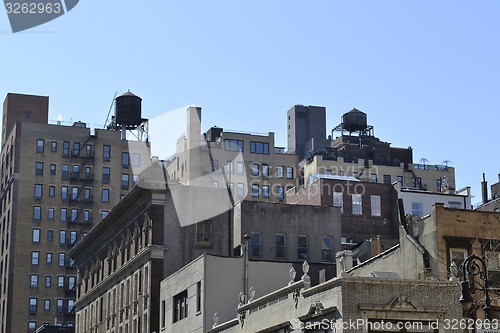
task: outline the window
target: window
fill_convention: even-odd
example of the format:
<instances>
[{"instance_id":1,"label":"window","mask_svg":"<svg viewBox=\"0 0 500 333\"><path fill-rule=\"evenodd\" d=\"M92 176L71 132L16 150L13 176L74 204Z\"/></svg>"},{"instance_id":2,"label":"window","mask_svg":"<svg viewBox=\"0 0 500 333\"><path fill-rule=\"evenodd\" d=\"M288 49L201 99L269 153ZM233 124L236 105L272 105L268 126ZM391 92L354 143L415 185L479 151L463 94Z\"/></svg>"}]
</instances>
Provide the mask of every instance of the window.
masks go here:
<instances>
[{"instance_id":1,"label":"window","mask_svg":"<svg viewBox=\"0 0 500 333\"><path fill-rule=\"evenodd\" d=\"M212 181L212 187L214 188L218 188L218 181Z\"/></svg>"},{"instance_id":2,"label":"window","mask_svg":"<svg viewBox=\"0 0 500 333\"><path fill-rule=\"evenodd\" d=\"M84 222L89 222L90 220L90 211L88 210L84 210L83 215Z\"/></svg>"},{"instance_id":3,"label":"window","mask_svg":"<svg viewBox=\"0 0 500 333\"><path fill-rule=\"evenodd\" d=\"M212 221L203 221L196 224L196 239L198 243L209 243L211 242L212 230Z\"/></svg>"},{"instance_id":4,"label":"window","mask_svg":"<svg viewBox=\"0 0 500 333\"><path fill-rule=\"evenodd\" d=\"M359 176L358 172L353 172L352 175L354 178L358 178L358 174Z\"/></svg>"},{"instance_id":5,"label":"window","mask_svg":"<svg viewBox=\"0 0 500 333\"><path fill-rule=\"evenodd\" d=\"M72 299L68 299L67 302L67 313L72 314L73 314L75 309L74 308L74 302L76 302Z\"/></svg>"},{"instance_id":6,"label":"window","mask_svg":"<svg viewBox=\"0 0 500 333\"><path fill-rule=\"evenodd\" d=\"M74 208L72 208L71 211L71 222L77 222L78 218L78 209Z\"/></svg>"},{"instance_id":7,"label":"window","mask_svg":"<svg viewBox=\"0 0 500 333\"><path fill-rule=\"evenodd\" d=\"M72 166L72 179L78 179L79 177L80 167L80 165L76 165L76 164Z\"/></svg>"},{"instance_id":8,"label":"window","mask_svg":"<svg viewBox=\"0 0 500 333\"><path fill-rule=\"evenodd\" d=\"M128 168L130 164L130 162L129 153L127 152L122 152L122 167Z\"/></svg>"},{"instance_id":9,"label":"window","mask_svg":"<svg viewBox=\"0 0 500 333\"><path fill-rule=\"evenodd\" d=\"M259 164L255 163L253 163L252 166L252 176L259 176Z\"/></svg>"},{"instance_id":10,"label":"window","mask_svg":"<svg viewBox=\"0 0 500 333\"><path fill-rule=\"evenodd\" d=\"M102 202L109 202L109 189L102 189Z\"/></svg>"},{"instance_id":11,"label":"window","mask_svg":"<svg viewBox=\"0 0 500 333\"><path fill-rule=\"evenodd\" d=\"M224 150L229 151L233 151L242 152L244 151L243 146L243 142L242 140L228 139L224 139Z\"/></svg>"},{"instance_id":12,"label":"window","mask_svg":"<svg viewBox=\"0 0 500 333\"><path fill-rule=\"evenodd\" d=\"M90 201L91 199L91 188L85 188L84 191L84 200L86 201Z\"/></svg>"},{"instance_id":13,"label":"window","mask_svg":"<svg viewBox=\"0 0 500 333\"><path fill-rule=\"evenodd\" d=\"M61 290L65 288L64 287L65 277L61 275L59 276L58 277L57 289Z\"/></svg>"},{"instance_id":14,"label":"window","mask_svg":"<svg viewBox=\"0 0 500 333\"><path fill-rule=\"evenodd\" d=\"M34 192L34 196L37 200L38 199L42 198L42 191L43 185L41 184L35 184Z\"/></svg>"},{"instance_id":15,"label":"window","mask_svg":"<svg viewBox=\"0 0 500 333\"><path fill-rule=\"evenodd\" d=\"M262 175L264 178L268 178L269 176L269 165L267 164L262 164Z\"/></svg>"},{"instance_id":16,"label":"window","mask_svg":"<svg viewBox=\"0 0 500 333\"><path fill-rule=\"evenodd\" d=\"M49 197L54 197L55 195L55 186L49 186Z\"/></svg>"},{"instance_id":17,"label":"window","mask_svg":"<svg viewBox=\"0 0 500 333\"><path fill-rule=\"evenodd\" d=\"M47 242L52 242L53 240L53 230L48 230L47 233Z\"/></svg>"},{"instance_id":18,"label":"window","mask_svg":"<svg viewBox=\"0 0 500 333\"><path fill-rule=\"evenodd\" d=\"M29 312L32 313L36 313L37 309L37 298L29 298Z\"/></svg>"},{"instance_id":19,"label":"window","mask_svg":"<svg viewBox=\"0 0 500 333\"><path fill-rule=\"evenodd\" d=\"M450 248L450 265L453 264L457 268L456 272L451 272L455 277L460 278L462 278L463 274L462 267L461 267L468 255L467 249L461 248ZM489 271L488 273L488 277L490 278ZM487 259L488 261L488 257L487 255Z\"/></svg>"},{"instance_id":20,"label":"window","mask_svg":"<svg viewBox=\"0 0 500 333\"><path fill-rule=\"evenodd\" d=\"M74 290L76 285L76 277L74 276L69 276L68 279L68 289L70 290Z\"/></svg>"},{"instance_id":21,"label":"window","mask_svg":"<svg viewBox=\"0 0 500 333\"><path fill-rule=\"evenodd\" d=\"M412 186L416 188L421 188L422 186L422 181L420 177L413 177L412 180Z\"/></svg>"},{"instance_id":22,"label":"window","mask_svg":"<svg viewBox=\"0 0 500 333\"><path fill-rule=\"evenodd\" d=\"M63 156L69 156L70 143L68 141L64 141L63 144Z\"/></svg>"},{"instance_id":23,"label":"window","mask_svg":"<svg viewBox=\"0 0 500 333\"><path fill-rule=\"evenodd\" d=\"M65 265L65 254L64 252L60 252L59 255L58 265L61 267L64 267Z\"/></svg>"},{"instance_id":24,"label":"window","mask_svg":"<svg viewBox=\"0 0 500 333\"><path fill-rule=\"evenodd\" d=\"M132 186L134 186L138 183L140 179L140 175L136 175L135 173L132 177Z\"/></svg>"},{"instance_id":25,"label":"window","mask_svg":"<svg viewBox=\"0 0 500 333\"><path fill-rule=\"evenodd\" d=\"M414 215L418 217L422 217L423 215L423 213L422 202L412 202L412 215Z\"/></svg>"},{"instance_id":26,"label":"window","mask_svg":"<svg viewBox=\"0 0 500 333\"><path fill-rule=\"evenodd\" d=\"M251 141L250 144L250 151L251 153L260 154L269 154L269 143L263 142L257 142Z\"/></svg>"},{"instance_id":27,"label":"window","mask_svg":"<svg viewBox=\"0 0 500 333\"><path fill-rule=\"evenodd\" d=\"M85 178L91 178L92 176L91 171L91 167L85 167Z\"/></svg>"},{"instance_id":28,"label":"window","mask_svg":"<svg viewBox=\"0 0 500 333\"><path fill-rule=\"evenodd\" d=\"M61 222L65 222L67 219L67 208L61 208L60 211L60 220Z\"/></svg>"},{"instance_id":29,"label":"window","mask_svg":"<svg viewBox=\"0 0 500 333\"><path fill-rule=\"evenodd\" d=\"M70 245L75 245L77 241L77 231L70 231Z\"/></svg>"},{"instance_id":30,"label":"window","mask_svg":"<svg viewBox=\"0 0 500 333\"><path fill-rule=\"evenodd\" d=\"M298 235L297 244L297 259L300 260L307 260L308 258L308 237L305 235Z\"/></svg>"},{"instance_id":31,"label":"window","mask_svg":"<svg viewBox=\"0 0 500 333\"><path fill-rule=\"evenodd\" d=\"M325 261L332 261L333 259L333 241L332 237L327 236L323 236L325 237L322 237L322 260Z\"/></svg>"},{"instance_id":32,"label":"window","mask_svg":"<svg viewBox=\"0 0 500 333\"><path fill-rule=\"evenodd\" d=\"M62 179L68 179L69 177L69 165L67 164L62 164L62 173L61 175Z\"/></svg>"},{"instance_id":33,"label":"window","mask_svg":"<svg viewBox=\"0 0 500 333\"><path fill-rule=\"evenodd\" d=\"M212 171L214 171L218 170L218 160L213 160L212 163Z\"/></svg>"},{"instance_id":34,"label":"window","mask_svg":"<svg viewBox=\"0 0 500 333\"><path fill-rule=\"evenodd\" d=\"M173 317L173 321L174 323L187 317L188 313L187 294L187 290L184 290L184 291L174 296L173 301L173 310L174 314Z\"/></svg>"},{"instance_id":35,"label":"window","mask_svg":"<svg viewBox=\"0 0 500 333\"><path fill-rule=\"evenodd\" d=\"M292 166L288 166L287 169L287 179L293 179L294 177L294 168Z\"/></svg>"},{"instance_id":36,"label":"window","mask_svg":"<svg viewBox=\"0 0 500 333\"><path fill-rule=\"evenodd\" d=\"M51 264L52 262L52 253L50 252L49 251L46 255L46 262L47 264Z\"/></svg>"},{"instance_id":37,"label":"window","mask_svg":"<svg viewBox=\"0 0 500 333\"><path fill-rule=\"evenodd\" d=\"M38 251L32 251L31 262L32 265L39 265L40 252Z\"/></svg>"},{"instance_id":38,"label":"window","mask_svg":"<svg viewBox=\"0 0 500 333\"><path fill-rule=\"evenodd\" d=\"M26 120L32 119L31 118L32 114L31 111L26 111L24 114Z\"/></svg>"},{"instance_id":39,"label":"window","mask_svg":"<svg viewBox=\"0 0 500 333\"><path fill-rule=\"evenodd\" d=\"M262 185L262 198L269 198L269 185Z\"/></svg>"},{"instance_id":40,"label":"window","mask_svg":"<svg viewBox=\"0 0 500 333\"><path fill-rule=\"evenodd\" d=\"M45 299L44 302L44 311L50 311L50 299Z\"/></svg>"},{"instance_id":41,"label":"window","mask_svg":"<svg viewBox=\"0 0 500 333\"><path fill-rule=\"evenodd\" d=\"M92 145L88 144L86 146L86 156L90 156L88 157L92 156Z\"/></svg>"},{"instance_id":42,"label":"window","mask_svg":"<svg viewBox=\"0 0 500 333\"><path fill-rule=\"evenodd\" d=\"M257 184L252 184L252 197L259 197L259 194L260 190L259 189L259 185Z\"/></svg>"},{"instance_id":43,"label":"window","mask_svg":"<svg viewBox=\"0 0 500 333\"><path fill-rule=\"evenodd\" d=\"M233 174L234 172L234 165L233 161L228 161L226 167L226 172L229 174Z\"/></svg>"},{"instance_id":44,"label":"window","mask_svg":"<svg viewBox=\"0 0 500 333\"><path fill-rule=\"evenodd\" d=\"M103 148L103 158L109 159L111 155L111 146L109 145L104 145Z\"/></svg>"},{"instance_id":45,"label":"window","mask_svg":"<svg viewBox=\"0 0 500 333\"><path fill-rule=\"evenodd\" d=\"M369 179L371 179L371 183L377 183L377 174L371 174L371 178Z\"/></svg>"},{"instance_id":46,"label":"window","mask_svg":"<svg viewBox=\"0 0 500 333\"><path fill-rule=\"evenodd\" d=\"M46 276L45 281L45 287L50 288L51 286L51 276Z\"/></svg>"},{"instance_id":47,"label":"window","mask_svg":"<svg viewBox=\"0 0 500 333\"><path fill-rule=\"evenodd\" d=\"M79 156L80 154L81 146L79 142L74 142L73 147L73 155L75 156Z\"/></svg>"},{"instance_id":48,"label":"window","mask_svg":"<svg viewBox=\"0 0 500 333\"><path fill-rule=\"evenodd\" d=\"M129 187L129 174L122 174L121 179L121 188L124 189L128 189Z\"/></svg>"},{"instance_id":49,"label":"window","mask_svg":"<svg viewBox=\"0 0 500 333\"><path fill-rule=\"evenodd\" d=\"M54 216L55 212L54 208L48 208L48 219L54 219Z\"/></svg>"},{"instance_id":50,"label":"window","mask_svg":"<svg viewBox=\"0 0 500 333\"><path fill-rule=\"evenodd\" d=\"M132 164L135 168L136 167L140 166L141 162L140 159L141 161L141 155L138 153L133 153L132 158Z\"/></svg>"},{"instance_id":51,"label":"window","mask_svg":"<svg viewBox=\"0 0 500 333\"><path fill-rule=\"evenodd\" d=\"M278 259L284 259L286 255L286 248L285 235L283 234L275 234L275 257Z\"/></svg>"},{"instance_id":52,"label":"window","mask_svg":"<svg viewBox=\"0 0 500 333\"><path fill-rule=\"evenodd\" d=\"M59 244L66 244L66 230L60 230L59 237Z\"/></svg>"},{"instance_id":53,"label":"window","mask_svg":"<svg viewBox=\"0 0 500 333\"><path fill-rule=\"evenodd\" d=\"M36 152L41 153L45 152L44 151L44 140L42 139L37 139Z\"/></svg>"},{"instance_id":54,"label":"window","mask_svg":"<svg viewBox=\"0 0 500 333\"><path fill-rule=\"evenodd\" d=\"M64 300L62 299L57 299L56 308L56 312L59 313L63 313L64 307Z\"/></svg>"},{"instance_id":55,"label":"window","mask_svg":"<svg viewBox=\"0 0 500 333\"><path fill-rule=\"evenodd\" d=\"M343 213L343 192L334 192L333 195L333 207L337 207L340 208L340 212Z\"/></svg>"},{"instance_id":56,"label":"window","mask_svg":"<svg viewBox=\"0 0 500 333\"><path fill-rule=\"evenodd\" d=\"M489 285L493 288L499 288L500 284L500 252L494 251L485 251L487 271Z\"/></svg>"},{"instance_id":57,"label":"window","mask_svg":"<svg viewBox=\"0 0 500 333\"><path fill-rule=\"evenodd\" d=\"M31 274L30 277L30 288L33 289L38 289L38 275L36 274Z\"/></svg>"},{"instance_id":58,"label":"window","mask_svg":"<svg viewBox=\"0 0 500 333\"><path fill-rule=\"evenodd\" d=\"M277 166L276 169L276 177L279 178L284 178L284 167L282 166Z\"/></svg>"},{"instance_id":59,"label":"window","mask_svg":"<svg viewBox=\"0 0 500 333\"><path fill-rule=\"evenodd\" d=\"M41 230L38 228L34 228L32 232L32 239L33 243L39 243L40 241L40 236Z\"/></svg>"},{"instance_id":60,"label":"window","mask_svg":"<svg viewBox=\"0 0 500 333\"><path fill-rule=\"evenodd\" d=\"M50 175L56 175L56 164L51 164L50 167Z\"/></svg>"},{"instance_id":61,"label":"window","mask_svg":"<svg viewBox=\"0 0 500 333\"><path fill-rule=\"evenodd\" d=\"M279 200L283 200L284 198L284 187L282 186L277 186L277 196Z\"/></svg>"},{"instance_id":62,"label":"window","mask_svg":"<svg viewBox=\"0 0 500 333\"><path fill-rule=\"evenodd\" d=\"M36 322L34 321L29 321L28 324L28 333L34 333L36 328Z\"/></svg>"},{"instance_id":63,"label":"window","mask_svg":"<svg viewBox=\"0 0 500 333\"><path fill-rule=\"evenodd\" d=\"M252 257L261 257L261 233L257 232L251 232L250 234L249 247L249 255Z\"/></svg>"},{"instance_id":64,"label":"window","mask_svg":"<svg viewBox=\"0 0 500 333\"><path fill-rule=\"evenodd\" d=\"M391 175L383 175L383 180L384 184L391 184Z\"/></svg>"},{"instance_id":65,"label":"window","mask_svg":"<svg viewBox=\"0 0 500 333\"><path fill-rule=\"evenodd\" d=\"M68 199L68 187L66 186L62 186L61 189L61 198L64 202L65 201Z\"/></svg>"},{"instance_id":66,"label":"window","mask_svg":"<svg viewBox=\"0 0 500 333\"><path fill-rule=\"evenodd\" d=\"M242 198L244 195L244 184L242 183L237 183L237 193L238 197Z\"/></svg>"},{"instance_id":67,"label":"window","mask_svg":"<svg viewBox=\"0 0 500 333\"><path fill-rule=\"evenodd\" d=\"M103 167L102 174L102 181L105 182L109 182L110 180L110 168L108 167Z\"/></svg>"},{"instance_id":68,"label":"window","mask_svg":"<svg viewBox=\"0 0 500 333\"><path fill-rule=\"evenodd\" d=\"M202 294L201 285L201 281L198 281L196 287L196 311L197 313L201 312L201 292Z\"/></svg>"},{"instance_id":69,"label":"window","mask_svg":"<svg viewBox=\"0 0 500 333\"><path fill-rule=\"evenodd\" d=\"M101 210L101 219L106 217L108 215L109 211L107 210Z\"/></svg>"},{"instance_id":70,"label":"window","mask_svg":"<svg viewBox=\"0 0 500 333\"><path fill-rule=\"evenodd\" d=\"M403 176L397 176L397 181L401 187L402 185L403 187Z\"/></svg>"},{"instance_id":71,"label":"window","mask_svg":"<svg viewBox=\"0 0 500 333\"><path fill-rule=\"evenodd\" d=\"M381 216L381 197L376 195L371 195L371 215L374 216Z\"/></svg>"},{"instance_id":72,"label":"window","mask_svg":"<svg viewBox=\"0 0 500 333\"><path fill-rule=\"evenodd\" d=\"M243 175L244 173L244 163L242 162L238 162L237 165L237 174L239 175Z\"/></svg>"},{"instance_id":73,"label":"window","mask_svg":"<svg viewBox=\"0 0 500 333\"><path fill-rule=\"evenodd\" d=\"M36 220L41 220L41 207L39 206L34 206L33 209L33 219Z\"/></svg>"},{"instance_id":74,"label":"window","mask_svg":"<svg viewBox=\"0 0 500 333\"><path fill-rule=\"evenodd\" d=\"M57 152L57 142L53 141L51 143L51 152Z\"/></svg>"},{"instance_id":75,"label":"window","mask_svg":"<svg viewBox=\"0 0 500 333\"><path fill-rule=\"evenodd\" d=\"M352 194L352 214L357 215L361 215L362 213L362 195L360 194Z\"/></svg>"},{"instance_id":76,"label":"window","mask_svg":"<svg viewBox=\"0 0 500 333\"><path fill-rule=\"evenodd\" d=\"M36 170L35 174L38 175L43 175L43 166L44 166L43 162L36 162Z\"/></svg>"},{"instance_id":77,"label":"window","mask_svg":"<svg viewBox=\"0 0 500 333\"><path fill-rule=\"evenodd\" d=\"M77 187L72 187L71 199L74 201L77 201L78 200L79 192L79 188Z\"/></svg>"}]
</instances>

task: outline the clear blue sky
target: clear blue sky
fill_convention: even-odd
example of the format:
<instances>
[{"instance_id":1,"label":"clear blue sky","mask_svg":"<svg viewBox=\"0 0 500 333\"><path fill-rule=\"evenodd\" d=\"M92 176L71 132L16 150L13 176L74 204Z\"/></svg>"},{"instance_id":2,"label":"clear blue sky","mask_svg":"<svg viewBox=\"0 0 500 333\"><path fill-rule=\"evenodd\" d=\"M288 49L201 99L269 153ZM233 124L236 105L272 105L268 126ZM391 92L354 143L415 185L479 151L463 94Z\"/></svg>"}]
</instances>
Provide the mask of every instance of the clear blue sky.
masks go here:
<instances>
[{"instance_id":1,"label":"clear blue sky","mask_svg":"<svg viewBox=\"0 0 500 333\"><path fill-rule=\"evenodd\" d=\"M497 181L500 170L498 143L499 138L500 72L500 2L492 0L476 1L298 1L290 0L216 1L81 1L74 9L58 19L24 32L12 34L5 11L0 11L0 37L2 41L0 60L0 98L11 92L50 95L50 119L56 119L60 115L66 120L81 120L93 124L103 124L114 94L130 90L143 98L143 117L153 118L167 111L191 104L203 107L203 128L215 125L234 130L276 133L277 145L286 146L286 111L295 104L321 105L327 107L327 125L329 130L338 124L343 113L355 107L367 113L378 137L400 147L413 146L415 162L425 157L433 165L449 159L456 168L457 187L470 186L476 196L472 201L479 201L482 172L486 172L490 184Z\"/></svg>"}]
</instances>

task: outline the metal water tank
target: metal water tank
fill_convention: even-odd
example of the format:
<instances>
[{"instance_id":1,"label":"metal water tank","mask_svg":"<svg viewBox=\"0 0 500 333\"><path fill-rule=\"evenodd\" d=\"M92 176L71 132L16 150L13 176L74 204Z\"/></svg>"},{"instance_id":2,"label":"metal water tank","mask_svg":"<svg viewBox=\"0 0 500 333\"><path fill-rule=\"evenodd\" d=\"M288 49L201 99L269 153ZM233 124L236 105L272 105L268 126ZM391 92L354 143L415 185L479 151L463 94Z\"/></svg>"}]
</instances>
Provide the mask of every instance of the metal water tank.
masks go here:
<instances>
[{"instance_id":1,"label":"metal water tank","mask_svg":"<svg viewBox=\"0 0 500 333\"><path fill-rule=\"evenodd\" d=\"M343 128L348 131L350 132L359 131L363 131L367 129L367 114L355 108L354 109L344 114L342 117Z\"/></svg>"},{"instance_id":2,"label":"metal water tank","mask_svg":"<svg viewBox=\"0 0 500 333\"><path fill-rule=\"evenodd\" d=\"M142 122L141 115L141 107L142 99L129 91L124 94L116 98L115 105L115 115L117 124L139 124Z\"/></svg>"}]
</instances>

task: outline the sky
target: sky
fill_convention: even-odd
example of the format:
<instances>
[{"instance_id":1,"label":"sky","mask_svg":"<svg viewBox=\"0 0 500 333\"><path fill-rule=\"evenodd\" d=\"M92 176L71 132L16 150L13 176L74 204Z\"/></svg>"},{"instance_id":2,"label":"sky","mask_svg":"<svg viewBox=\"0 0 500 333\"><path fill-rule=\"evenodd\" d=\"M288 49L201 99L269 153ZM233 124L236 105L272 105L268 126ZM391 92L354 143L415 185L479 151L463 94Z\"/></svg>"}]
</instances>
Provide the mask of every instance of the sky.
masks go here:
<instances>
[{"instance_id":1,"label":"sky","mask_svg":"<svg viewBox=\"0 0 500 333\"><path fill-rule=\"evenodd\" d=\"M265 133L275 132L277 146L286 146L286 111L296 104L318 105L327 107L327 132L340 123L342 114L354 108L366 112L377 137L397 147L412 146L415 163L424 158L431 164L440 164L446 160L456 169L456 188L471 186L475 204L481 200L480 185L483 171L490 185L498 180L500 169L498 149L500 89L500 2L495 0L471 1L391 1L277 0L203 1L199 0L140 1L80 1L76 7L59 18L23 32L12 33L6 12L0 9L0 97L10 92L50 96L49 120L80 121L96 127L103 127L115 92L119 95L129 90L142 98L142 116L155 121L156 126L164 113L191 105L202 106L202 125L204 130L214 125L230 130ZM165 139L160 132L151 135L152 145Z\"/></svg>"}]
</instances>

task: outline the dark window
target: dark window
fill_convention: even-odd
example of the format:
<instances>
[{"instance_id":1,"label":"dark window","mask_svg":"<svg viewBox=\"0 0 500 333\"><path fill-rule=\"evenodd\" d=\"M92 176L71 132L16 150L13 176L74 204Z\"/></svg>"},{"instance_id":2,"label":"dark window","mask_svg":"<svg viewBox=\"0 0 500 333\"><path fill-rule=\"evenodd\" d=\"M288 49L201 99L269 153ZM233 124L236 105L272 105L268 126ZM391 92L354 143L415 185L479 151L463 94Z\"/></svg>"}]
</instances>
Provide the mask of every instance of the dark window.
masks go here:
<instances>
[{"instance_id":1,"label":"dark window","mask_svg":"<svg viewBox=\"0 0 500 333\"><path fill-rule=\"evenodd\" d=\"M54 197L55 195L55 186L49 186L49 197Z\"/></svg>"},{"instance_id":2,"label":"dark window","mask_svg":"<svg viewBox=\"0 0 500 333\"><path fill-rule=\"evenodd\" d=\"M51 164L50 167L50 175L56 175L56 166L55 164Z\"/></svg>"},{"instance_id":3,"label":"dark window","mask_svg":"<svg viewBox=\"0 0 500 333\"><path fill-rule=\"evenodd\" d=\"M50 311L50 299L45 299L44 302L44 311Z\"/></svg>"},{"instance_id":4,"label":"dark window","mask_svg":"<svg viewBox=\"0 0 500 333\"><path fill-rule=\"evenodd\" d=\"M68 141L64 141L63 144L63 156L68 156L70 152L69 149L70 151L70 143Z\"/></svg>"},{"instance_id":5,"label":"dark window","mask_svg":"<svg viewBox=\"0 0 500 333\"><path fill-rule=\"evenodd\" d=\"M43 169L44 163L42 162L36 162L36 175L43 175Z\"/></svg>"},{"instance_id":6,"label":"dark window","mask_svg":"<svg viewBox=\"0 0 500 333\"><path fill-rule=\"evenodd\" d=\"M326 236L324 237L322 237L322 260L325 261L332 261L333 259L333 242L332 237Z\"/></svg>"},{"instance_id":7,"label":"dark window","mask_svg":"<svg viewBox=\"0 0 500 333\"><path fill-rule=\"evenodd\" d=\"M41 206L34 206L33 211L33 219L36 220L41 220Z\"/></svg>"},{"instance_id":8,"label":"dark window","mask_svg":"<svg viewBox=\"0 0 500 333\"><path fill-rule=\"evenodd\" d=\"M85 178L91 178L91 167L85 167Z\"/></svg>"},{"instance_id":9,"label":"dark window","mask_svg":"<svg viewBox=\"0 0 500 333\"><path fill-rule=\"evenodd\" d=\"M26 111L24 114L26 120L27 120L31 119L32 113L30 111Z\"/></svg>"},{"instance_id":10,"label":"dark window","mask_svg":"<svg viewBox=\"0 0 500 333\"><path fill-rule=\"evenodd\" d=\"M122 167L129 167L130 163L130 159L129 154L128 152L122 152Z\"/></svg>"},{"instance_id":11,"label":"dark window","mask_svg":"<svg viewBox=\"0 0 500 333\"><path fill-rule=\"evenodd\" d=\"M59 313L63 313L64 309L64 300L62 299L57 299L56 312Z\"/></svg>"},{"instance_id":12,"label":"dark window","mask_svg":"<svg viewBox=\"0 0 500 333\"><path fill-rule=\"evenodd\" d=\"M68 179L69 177L69 165L67 164L62 164L62 179Z\"/></svg>"},{"instance_id":13,"label":"dark window","mask_svg":"<svg viewBox=\"0 0 500 333\"><path fill-rule=\"evenodd\" d=\"M297 244L297 256L298 260L307 260L308 258L308 237L305 235L298 235Z\"/></svg>"},{"instance_id":14,"label":"dark window","mask_svg":"<svg viewBox=\"0 0 500 333\"><path fill-rule=\"evenodd\" d=\"M50 288L51 286L51 276L46 276L45 281L45 287Z\"/></svg>"},{"instance_id":15,"label":"dark window","mask_svg":"<svg viewBox=\"0 0 500 333\"><path fill-rule=\"evenodd\" d=\"M211 242L212 230L212 221L203 221L196 224L196 235L197 239L196 239L198 243L209 243Z\"/></svg>"},{"instance_id":16,"label":"dark window","mask_svg":"<svg viewBox=\"0 0 500 333\"><path fill-rule=\"evenodd\" d=\"M244 150L243 141L241 140L229 139L225 139L224 142L224 150L229 151L236 151L243 152Z\"/></svg>"},{"instance_id":17,"label":"dark window","mask_svg":"<svg viewBox=\"0 0 500 333\"><path fill-rule=\"evenodd\" d=\"M111 155L110 150L111 152L111 146L109 145L104 145L103 148L103 158L105 158L109 159Z\"/></svg>"},{"instance_id":18,"label":"dark window","mask_svg":"<svg viewBox=\"0 0 500 333\"><path fill-rule=\"evenodd\" d=\"M73 179L77 179L79 178L80 166L78 165L73 165L72 168L72 177Z\"/></svg>"},{"instance_id":19,"label":"dark window","mask_svg":"<svg viewBox=\"0 0 500 333\"><path fill-rule=\"evenodd\" d=\"M36 152L41 153L45 152L44 151L44 140L42 139L37 139L37 141Z\"/></svg>"},{"instance_id":20,"label":"dark window","mask_svg":"<svg viewBox=\"0 0 500 333\"><path fill-rule=\"evenodd\" d=\"M286 244L285 235L283 234L275 234L275 257L278 259L284 259L286 255Z\"/></svg>"},{"instance_id":21,"label":"dark window","mask_svg":"<svg viewBox=\"0 0 500 333\"><path fill-rule=\"evenodd\" d=\"M129 187L129 174L122 174L121 179L121 188L124 189L128 189Z\"/></svg>"},{"instance_id":22,"label":"dark window","mask_svg":"<svg viewBox=\"0 0 500 333\"><path fill-rule=\"evenodd\" d=\"M261 234L258 232L253 232L250 234L249 247L249 253L250 257L261 257Z\"/></svg>"},{"instance_id":23,"label":"dark window","mask_svg":"<svg viewBox=\"0 0 500 333\"><path fill-rule=\"evenodd\" d=\"M86 156L92 156L92 145L88 144L86 146Z\"/></svg>"},{"instance_id":24,"label":"dark window","mask_svg":"<svg viewBox=\"0 0 500 333\"><path fill-rule=\"evenodd\" d=\"M74 142L73 149L73 154L74 156L78 156L80 155L80 151L81 147L79 142Z\"/></svg>"},{"instance_id":25,"label":"dark window","mask_svg":"<svg viewBox=\"0 0 500 333\"><path fill-rule=\"evenodd\" d=\"M251 141L250 144L250 151L251 153L262 154L269 154L269 143L263 142L257 142Z\"/></svg>"},{"instance_id":26,"label":"dark window","mask_svg":"<svg viewBox=\"0 0 500 333\"><path fill-rule=\"evenodd\" d=\"M51 152L57 152L57 142L53 141L51 143Z\"/></svg>"},{"instance_id":27,"label":"dark window","mask_svg":"<svg viewBox=\"0 0 500 333\"><path fill-rule=\"evenodd\" d=\"M259 185L257 184L252 184L252 197L259 197Z\"/></svg>"},{"instance_id":28,"label":"dark window","mask_svg":"<svg viewBox=\"0 0 500 333\"><path fill-rule=\"evenodd\" d=\"M391 175L383 175L383 180L384 184L391 184Z\"/></svg>"},{"instance_id":29,"label":"dark window","mask_svg":"<svg viewBox=\"0 0 500 333\"><path fill-rule=\"evenodd\" d=\"M253 163L252 166L252 176L259 176L259 164L255 163Z\"/></svg>"},{"instance_id":30,"label":"dark window","mask_svg":"<svg viewBox=\"0 0 500 333\"><path fill-rule=\"evenodd\" d=\"M109 182L110 178L110 168L108 167L103 167L103 171L102 178L103 182Z\"/></svg>"},{"instance_id":31,"label":"dark window","mask_svg":"<svg viewBox=\"0 0 500 333\"><path fill-rule=\"evenodd\" d=\"M91 199L91 188L85 188L84 191L84 200L86 201L90 201Z\"/></svg>"},{"instance_id":32,"label":"dark window","mask_svg":"<svg viewBox=\"0 0 500 333\"><path fill-rule=\"evenodd\" d=\"M47 242L52 242L53 240L53 230L48 230L47 233Z\"/></svg>"},{"instance_id":33,"label":"dark window","mask_svg":"<svg viewBox=\"0 0 500 333\"><path fill-rule=\"evenodd\" d=\"M188 297L187 290L184 290L184 291L174 296L173 301L173 321L174 323L187 317L188 313L188 309L187 298Z\"/></svg>"},{"instance_id":34,"label":"dark window","mask_svg":"<svg viewBox=\"0 0 500 333\"><path fill-rule=\"evenodd\" d=\"M284 187L282 186L277 186L277 196L279 200L283 200L284 198Z\"/></svg>"}]
</instances>

